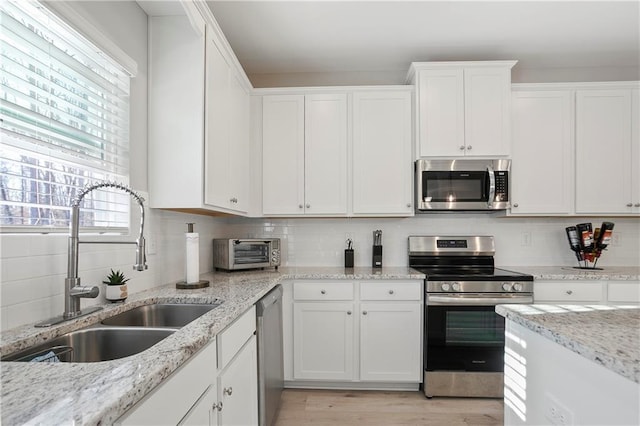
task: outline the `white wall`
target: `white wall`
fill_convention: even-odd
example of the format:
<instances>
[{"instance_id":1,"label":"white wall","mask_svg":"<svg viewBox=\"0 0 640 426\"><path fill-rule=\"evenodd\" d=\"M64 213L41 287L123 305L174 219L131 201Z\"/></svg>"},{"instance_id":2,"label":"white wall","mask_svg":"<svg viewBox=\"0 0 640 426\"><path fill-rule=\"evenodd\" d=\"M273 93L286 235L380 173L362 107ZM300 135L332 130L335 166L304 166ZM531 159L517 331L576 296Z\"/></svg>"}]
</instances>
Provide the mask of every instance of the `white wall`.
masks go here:
<instances>
[{"instance_id":1,"label":"white wall","mask_svg":"<svg viewBox=\"0 0 640 426\"><path fill-rule=\"evenodd\" d=\"M347 234L354 240L355 266L371 266L372 231L378 229L383 231L383 264L389 266L407 266L407 236L412 235L494 235L496 244L496 266L530 266L547 265L576 266L576 260L569 248L564 227L583 222L592 222L594 227L599 226L604 219L615 223L614 234L617 243L602 254L597 266L640 266L640 221L636 218L510 218L478 213L458 214L435 213L406 218L336 219L231 219L226 232L241 237L257 237L270 236L283 238L283 250L282 261L284 266L343 266L343 251Z\"/></svg>"}]
</instances>

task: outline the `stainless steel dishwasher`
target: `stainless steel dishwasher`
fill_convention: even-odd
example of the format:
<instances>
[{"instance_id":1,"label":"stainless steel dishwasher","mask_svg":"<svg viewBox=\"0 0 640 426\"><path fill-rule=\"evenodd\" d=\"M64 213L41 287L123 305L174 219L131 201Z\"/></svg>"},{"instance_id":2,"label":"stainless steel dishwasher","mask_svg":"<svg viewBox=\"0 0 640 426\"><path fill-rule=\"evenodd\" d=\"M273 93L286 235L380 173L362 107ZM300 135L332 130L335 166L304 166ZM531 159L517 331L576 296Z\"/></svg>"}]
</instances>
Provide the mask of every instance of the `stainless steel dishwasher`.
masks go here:
<instances>
[{"instance_id":1,"label":"stainless steel dishwasher","mask_svg":"<svg viewBox=\"0 0 640 426\"><path fill-rule=\"evenodd\" d=\"M276 418L280 403L281 395L284 385L283 348L282 303L282 285L278 285L266 295L256 304L257 326L258 374L259 426L271 426Z\"/></svg>"}]
</instances>

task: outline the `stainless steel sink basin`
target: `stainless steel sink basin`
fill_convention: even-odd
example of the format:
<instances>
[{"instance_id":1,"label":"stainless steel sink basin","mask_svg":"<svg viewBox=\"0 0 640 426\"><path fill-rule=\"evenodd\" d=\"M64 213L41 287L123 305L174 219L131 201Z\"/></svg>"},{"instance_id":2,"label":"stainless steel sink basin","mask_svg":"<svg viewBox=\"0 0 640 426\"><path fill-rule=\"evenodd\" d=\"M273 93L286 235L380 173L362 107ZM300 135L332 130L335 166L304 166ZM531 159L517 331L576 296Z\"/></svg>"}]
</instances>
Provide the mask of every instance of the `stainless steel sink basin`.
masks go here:
<instances>
[{"instance_id":1,"label":"stainless steel sink basin","mask_svg":"<svg viewBox=\"0 0 640 426\"><path fill-rule=\"evenodd\" d=\"M99 327L83 329L71 332L44 343L5 357L1 361L22 361L26 362L33 361L50 362L58 360L64 362L93 362L113 360L137 354L149 348L176 331L172 329L164 329L121 327Z\"/></svg>"},{"instance_id":2,"label":"stainless steel sink basin","mask_svg":"<svg viewBox=\"0 0 640 426\"><path fill-rule=\"evenodd\" d=\"M160 327L166 327L177 328L182 327L220 305L220 302L215 304L156 304L141 306L106 319L101 322L105 325L116 326Z\"/></svg>"}]
</instances>

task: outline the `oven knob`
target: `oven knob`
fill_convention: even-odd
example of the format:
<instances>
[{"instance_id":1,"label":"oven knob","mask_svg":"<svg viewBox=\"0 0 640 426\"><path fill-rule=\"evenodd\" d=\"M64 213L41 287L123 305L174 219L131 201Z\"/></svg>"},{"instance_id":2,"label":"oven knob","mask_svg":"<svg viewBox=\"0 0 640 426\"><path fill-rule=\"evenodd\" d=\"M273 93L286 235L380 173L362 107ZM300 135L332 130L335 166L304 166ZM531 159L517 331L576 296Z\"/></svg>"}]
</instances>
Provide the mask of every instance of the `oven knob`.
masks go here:
<instances>
[{"instance_id":1,"label":"oven knob","mask_svg":"<svg viewBox=\"0 0 640 426\"><path fill-rule=\"evenodd\" d=\"M513 286L513 290L518 292L521 291L522 291L523 287L521 283L515 283Z\"/></svg>"},{"instance_id":2,"label":"oven knob","mask_svg":"<svg viewBox=\"0 0 640 426\"><path fill-rule=\"evenodd\" d=\"M441 289L444 291L449 291L450 287L450 284L448 283L442 283L441 285Z\"/></svg>"},{"instance_id":3,"label":"oven knob","mask_svg":"<svg viewBox=\"0 0 640 426\"><path fill-rule=\"evenodd\" d=\"M511 291L513 290L512 285L511 283L506 282L502 284L502 289L505 291Z\"/></svg>"},{"instance_id":4,"label":"oven knob","mask_svg":"<svg viewBox=\"0 0 640 426\"><path fill-rule=\"evenodd\" d=\"M451 286L453 291L460 291L461 288L459 283L458 282L454 282Z\"/></svg>"}]
</instances>

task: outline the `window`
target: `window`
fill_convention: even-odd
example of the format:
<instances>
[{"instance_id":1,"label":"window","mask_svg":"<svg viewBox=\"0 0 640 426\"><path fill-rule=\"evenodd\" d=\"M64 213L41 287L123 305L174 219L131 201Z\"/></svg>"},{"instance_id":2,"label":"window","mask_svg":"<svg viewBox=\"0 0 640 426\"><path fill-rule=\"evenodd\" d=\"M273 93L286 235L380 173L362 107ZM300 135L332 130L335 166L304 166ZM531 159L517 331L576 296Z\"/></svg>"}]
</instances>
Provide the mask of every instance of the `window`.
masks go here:
<instances>
[{"instance_id":1,"label":"window","mask_svg":"<svg viewBox=\"0 0 640 426\"><path fill-rule=\"evenodd\" d=\"M2 1L0 28L1 45L0 126L2 141L0 148L0 224L4 230L28 228L39 232L69 227L70 203L84 185L106 180L129 184L129 95L130 75L119 65L39 3L31 1ZM129 228L130 195L116 190L92 191L83 201L80 220L81 227L95 229L124 230Z\"/></svg>"}]
</instances>

